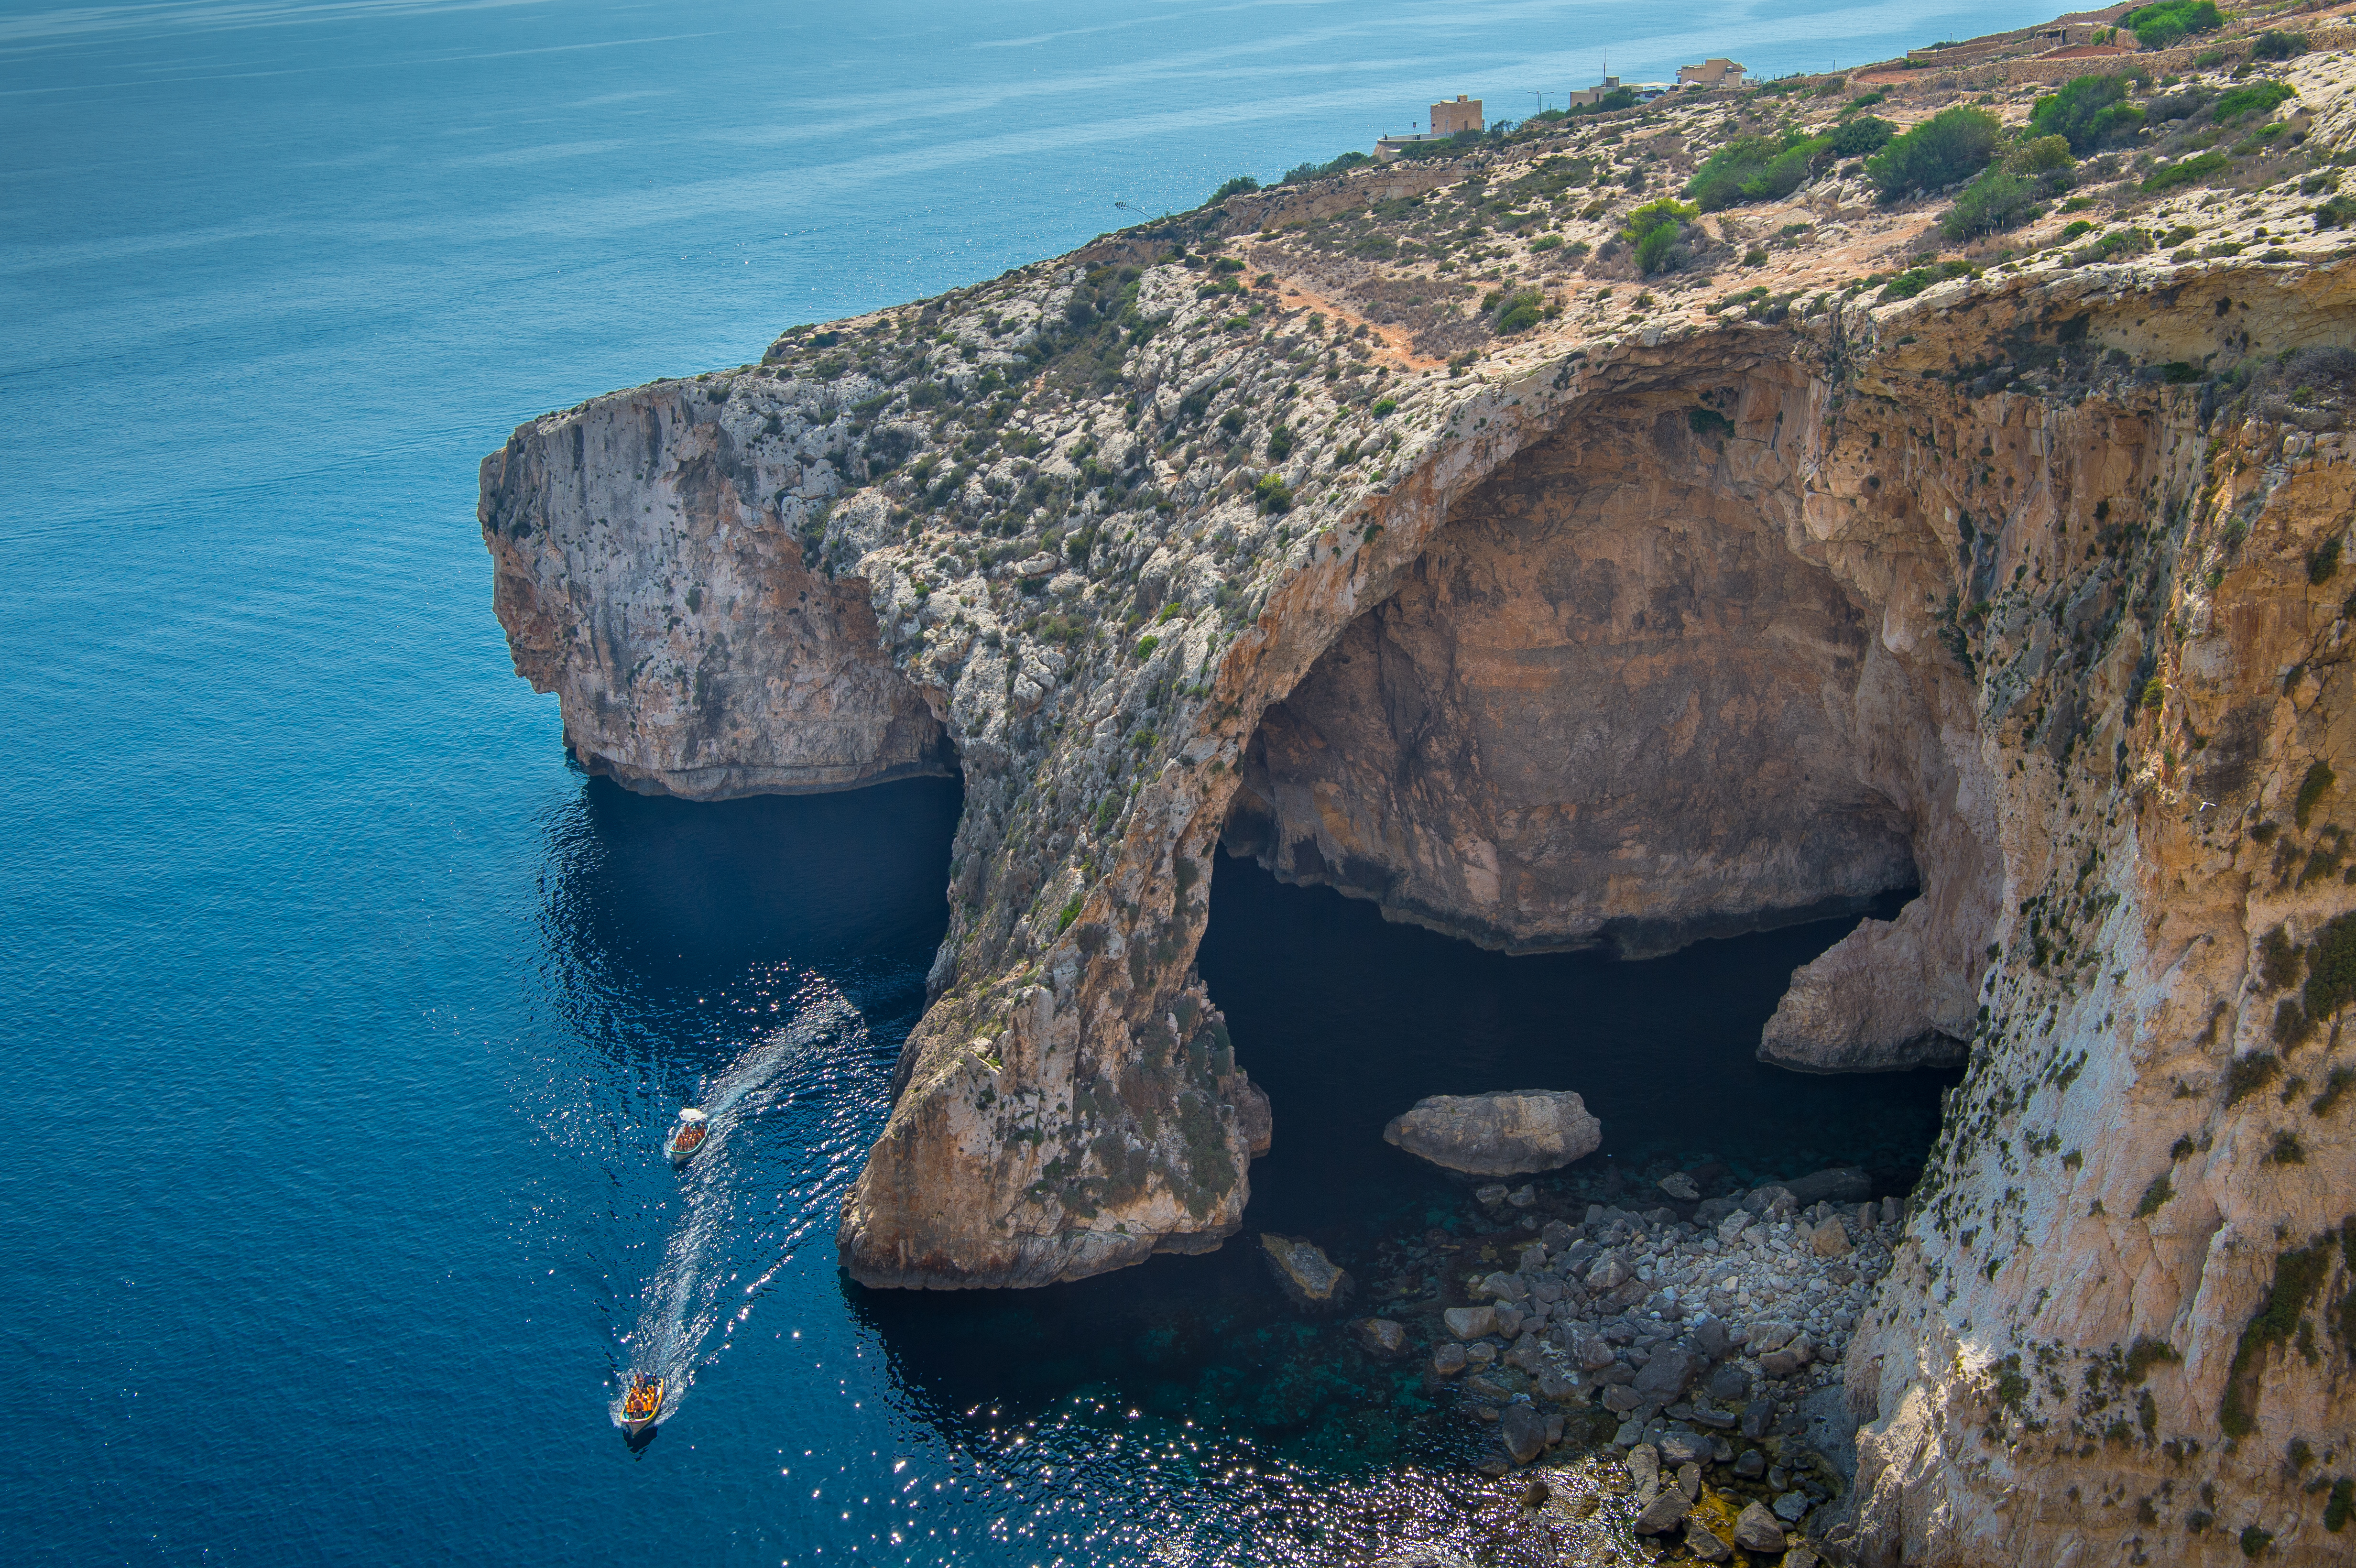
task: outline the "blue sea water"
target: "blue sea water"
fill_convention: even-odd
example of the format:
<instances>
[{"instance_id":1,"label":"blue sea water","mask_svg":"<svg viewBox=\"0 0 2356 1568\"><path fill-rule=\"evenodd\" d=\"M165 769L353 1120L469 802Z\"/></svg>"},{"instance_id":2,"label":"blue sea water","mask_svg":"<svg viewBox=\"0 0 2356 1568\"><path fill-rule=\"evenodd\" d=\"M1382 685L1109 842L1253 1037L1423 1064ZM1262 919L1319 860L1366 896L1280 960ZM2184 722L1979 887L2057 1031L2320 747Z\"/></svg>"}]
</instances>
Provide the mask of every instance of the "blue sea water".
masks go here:
<instances>
[{"instance_id":1,"label":"blue sea water","mask_svg":"<svg viewBox=\"0 0 2356 1568\"><path fill-rule=\"evenodd\" d=\"M0 1313L16 1429L0 1459L0 1541L35 1562L1321 1562L1456 1514L1481 1490L1397 1391L1320 1380L1331 1347L1273 1312L1239 1248L1029 1296L894 1297L848 1287L831 1256L833 1205L885 1113L890 1061L921 1003L958 798L953 784L700 807L635 798L566 770L553 706L512 678L472 517L475 462L531 412L653 376L754 359L776 329L969 283L1163 208L1410 126L1432 96L1468 92L1509 113L1612 69L1640 80L1708 52L1799 69L2036 19L2035 6L1715 3L1670 19L1591 1L813 5L167 0L156 4L0 7L0 533L9 656L0 673L0 1034L9 1068ZM1361 1249L1390 1221L1459 1200L1368 1142L1367 1117L1498 1072L1587 1083L1629 1138L1770 1164L1920 1147L1933 1112L1922 1087L1792 1081L1743 1061L1781 974L1837 933L1803 928L1644 965L1494 959L1223 861L1203 964L1280 1118L1251 1217ZM607 1406L629 1368L668 1368L686 1392L653 1444L626 1446ZM655 1151L672 1107L699 1094L731 1105L709 1155L677 1179ZM1678 1125L1705 1072L1752 1114Z\"/></svg>"}]
</instances>

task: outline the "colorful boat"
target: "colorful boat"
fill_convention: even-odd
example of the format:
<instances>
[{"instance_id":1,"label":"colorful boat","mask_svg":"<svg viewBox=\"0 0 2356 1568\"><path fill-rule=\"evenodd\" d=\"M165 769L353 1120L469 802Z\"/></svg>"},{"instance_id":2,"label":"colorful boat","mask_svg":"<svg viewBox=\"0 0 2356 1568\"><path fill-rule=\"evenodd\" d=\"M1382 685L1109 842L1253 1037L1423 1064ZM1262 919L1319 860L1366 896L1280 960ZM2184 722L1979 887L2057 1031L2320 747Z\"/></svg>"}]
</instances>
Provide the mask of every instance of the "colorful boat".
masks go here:
<instances>
[{"instance_id":1,"label":"colorful boat","mask_svg":"<svg viewBox=\"0 0 2356 1568\"><path fill-rule=\"evenodd\" d=\"M650 1379L635 1373L622 1407L622 1424L626 1434L635 1436L656 1424L661 1414L666 1380L660 1377Z\"/></svg>"},{"instance_id":2,"label":"colorful boat","mask_svg":"<svg viewBox=\"0 0 2356 1568\"><path fill-rule=\"evenodd\" d=\"M678 1112L678 1121L666 1142L665 1152L675 1166L683 1166L698 1152L708 1137L710 1125L706 1113L693 1107L686 1107Z\"/></svg>"}]
</instances>

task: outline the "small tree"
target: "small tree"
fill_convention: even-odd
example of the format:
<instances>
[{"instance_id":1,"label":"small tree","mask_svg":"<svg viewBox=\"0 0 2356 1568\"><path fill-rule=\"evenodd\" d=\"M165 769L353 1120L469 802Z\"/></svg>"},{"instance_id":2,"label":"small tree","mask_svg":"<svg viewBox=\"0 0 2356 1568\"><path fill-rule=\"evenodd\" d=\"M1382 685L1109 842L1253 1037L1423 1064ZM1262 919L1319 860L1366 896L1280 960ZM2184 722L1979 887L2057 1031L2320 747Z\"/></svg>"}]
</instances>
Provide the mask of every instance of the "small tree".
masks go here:
<instances>
[{"instance_id":1,"label":"small tree","mask_svg":"<svg viewBox=\"0 0 2356 1568\"><path fill-rule=\"evenodd\" d=\"M2131 82L2125 77L2089 75L2072 79L2057 92L2038 98L2029 120L2030 133L2040 139L2056 134L2065 138L2072 152L2082 157L2089 155L2107 144L2130 139L2145 122L2144 110L2126 101Z\"/></svg>"},{"instance_id":2,"label":"small tree","mask_svg":"<svg viewBox=\"0 0 2356 1568\"><path fill-rule=\"evenodd\" d=\"M1942 231L1950 240L1962 240L2012 228L2028 219L2034 210L2035 190L2030 183L2001 168L1990 168L1965 188L1951 209L1942 219Z\"/></svg>"},{"instance_id":3,"label":"small tree","mask_svg":"<svg viewBox=\"0 0 2356 1568\"><path fill-rule=\"evenodd\" d=\"M1261 188L1258 180L1248 175L1241 175L1226 181L1216 189L1209 199L1209 205L1215 205L1237 195L1256 192Z\"/></svg>"},{"instance_id":4,"label":"small tree","mask_svg":"<svg viewBox=\"0 0 2356 1568\"><path fill-rule=\"evenodd\" d=\"M1996 116L1982 109L1959 106L1947 109L1897 138L1867 163L1867 171L1886 200L1896 200L1909 194L1956 184L1976 173L1990 162L2002 137L2002 125Z\"/></svg>"}]
</instances>

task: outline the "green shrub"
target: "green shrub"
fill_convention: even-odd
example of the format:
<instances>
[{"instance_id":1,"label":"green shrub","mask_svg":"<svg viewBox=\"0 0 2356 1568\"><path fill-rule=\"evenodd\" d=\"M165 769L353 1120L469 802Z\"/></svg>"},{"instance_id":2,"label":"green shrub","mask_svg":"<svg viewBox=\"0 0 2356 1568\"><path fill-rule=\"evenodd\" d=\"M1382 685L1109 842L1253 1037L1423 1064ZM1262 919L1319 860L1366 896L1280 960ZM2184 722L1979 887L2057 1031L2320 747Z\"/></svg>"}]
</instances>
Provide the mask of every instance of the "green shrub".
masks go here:
<instances>
[{"instance_id":1,"label":"green shrub","mask_svg":"<svg viewBox=\"0 0 2356 1568\"><path fill-rule=\"evenodd\" d=\"M1722 437L1733 434L1735 427L1726 416L1715 410L1705 407L1696 407L1688 411L1688 427L1696 435Z\"/></svg>"},{"instance_id":2,"label":"green shrub","mask_svg":"<svg viewBox=\"0 0 2356 1568\"><path fill-rule=\"evenodd\" d=\"M2280 80L2262 80L2225 92L2215 101L2213 117L2220 124L2239 120L2255 112L2269 112L2282 102L2297 95L2294 89Z\"/></svg>"},{"instance_id":3,"label":"green shrub","mask_svg":"<svg viewBox=\"0 0 2356 1568\"><path fill-rule=\"evenodd\" d=\"M1271 472L1263 475L1254 485L1253 494L1262 509L1273 514L1281 514L1290 510L1293 503L1292 491L1280 473Z\"/></svg>"},{"instance_id":4,"label":"green shrub","mask_svg":"<svg viewBox=\"0 0 2356 1568\"><path fill-rule=\"evenodd\" d=\"M1378 400L1371 406L1371 412L1376 419L1385 418L1396 411L1398 405L1394 400L1387 397Z\"/></svg>"},{"instance_id":5,"label":"green shrub","mask_svg":"<svg viewBox=\"0 0 2356 1568\"><path fill-rule=\"evenodd\" d=\"M1896 127L1892 123L1869 115L1862 115L1843 123L1826 138L1833 154L1839 158L1864 157L1879 152L1896 136ZM1879 94L1873 94L1872 99L1879 101Z\"/></svg>"},{"instance_id":6,"label":"green shrub","mask_svg":"<svg viewBox=\"0 0 2356 1568\"><path fill-rule=\"evenodd\" d=\"M1297 183L1307 180L1333 176L1374 161L1368 155L1351 150L1323 165L1305 162L1286 172L1280 183Z\"/></svg>"},{"instance_id":7,"label":"green shrub","mask_svg":"<svg viewBox=\"0 0 2356 1568\"><path fill-rule=\"evenodd\" d=\"M2232 1105L2262 1089L2274 1081L2280 1069L2280 1060L2271 1051L2254 1051L2236 1057L2230 1064L2227 1075L2227 1104Z\"/></svg>"},{"instance_id":8,"label":"green shrub","mask_svg":"<svg viewBox=\"0 0 2356 1568\"><path fill-rule=\"evenodd\" d=\"M1159 637L1152 635L1147 635L1138 639L1135 647L1136 656L1141 659L1151 656L1159 645Z\"/></svg>"},{"instance_id":9,"label":"green shrub","mask_svg":"<svg viewBox=\"0 0 2356 1568\"><path fill-rule=\"evenodd\" d=\"M1057 936L1062 935L1076 919L1083 907L1083 899L1076 893L1058 913L1055 930Z\"/></svg>"},{"instance_id":10,"label":"green shrub","mask_svg":"<svg viewBox=\"0 0 2356 1568\"><path fill-rule=\"evenodd\" d=\"M1970 274L1972 269L1969 263L1959 260L1951 260L1944 262L1915 267L1899 274L1884 286L1880 298L1885 301L1911 299L1938 283Z\"/></svg>"},{"instance_id":11,"label":"green shrub","mask_svg":"<svg viewBox=\"0 0 2356 1568\"><path fill-rule=\"evenodd\" d=\"M1206 205L1215 205L1236 195L1256 192L1261 188L1258 181L1248 174L1231 178L1219 186L1210 197Z\"/></svg>"},{"instance_id":12,"label":"green shrub","mask_svg":"<svg viewBox=\"0 0 2356 1568\"><path fill-rule=\"evenodd\" d=\"M2143 7L2125 16L2121 25L2133 33L2145 49L2166 49L2189 36L2212 31L2223 26L2224 18L2214 0L2169 0L2162 4Z\"/></svg>"},{"instance_id":13,"label":"green shrub","mask_svg":"<svg viewBox=\"0 0 2356 1568\"><path fill-rule=\"evenodd\" d=\"M1640 270L1647 276L1672 269L1678 263L1677 249L1683 238L1685 221L1698 216L1698 208L1665 197L1631 211L1623 225L1621 236L1635 246Z\"/></svg>"},{"instance_id":14,"label":"green shrub","mask_svg":"<svg viewBox=\"0 0 2356 1568\"><path fill-rule=\"evenodd\" d=\"M2136 1218L2149 1218L2175 1196L2169 1174L2164 1172L2149 1182L2135 1211Z\"/></svg>"},{"instance_id":15,"label":"green shrub","mask_svg":"<svg viewBox=\"0 0 2356 1568\"><path fill-rule=\"evenodd\" d=\"M1563 243L1561 237L1558 234L1545 234L1531 242L1529 249L1534 253L1539 253L1553 250Z\"/></svg>"},{"instance_id":16,"label":"green shrub","mask_svg":"<svg viewBox=\"0 0 2356 1568\"><path fill-rule=\"evenodd\" d=\"M1280 462L1289 456L1293 448L1294 439L1292 432L1284 425L1278 425L1270 431L1266 443L1266 454L1270 461Z\"/></svg>"},{"instance_id":17,"label":"green shrub","mask_svg":"<svg viewBox=\"0 0 2356 1568\"><path fill-rule=\"evenodd\" d=\"M2143 181L2140 188L2147 193L2156 193L2201 182L2229 166L2231 161L2225 154L2211 151L2191 156L2157 171Z\"/></svg>"},{"instance_id":18,"label":"green shrub","mask_svg":"<svg viewBox=\"0 0 2356 1568\"><path fill-rule=\"evenodd\" d=\"M1777 139L1757 135L1734 137L1708 155L1687 183L1684 193L1694 200L1699 211L1718 211L1742 200L1742 186L1783 153L1784 144Z\"/></svg>"},{"instance_id":19,"label":"green shrub","mask_svg":"<svg viewBox=\"0 0 2356 1568\"><path fill-rule=\"evenodd\" d=\"M1543 294L1536 290L1523 290L1513 293L1502 302L1498 308L1495 328L1500 334L1517 333L1537 325L1543 317L1545 302Z\"/></svg>"},{"instance_id":20,"label":"green shrub","mask_svg":"<svg viewBox=\"0 0 2356 1568\"><path fill-rule=\"evenodd\" d=\"M2023 176L2037 175L2070 169L2074 162L2070 144L2065 136L2055 133L2034 137L2020 144L2006 160L2005 167L2011 173Z\"/></svg>"},{"instance_id":21,"label":"green shrub","mask_svg":"<svg viewBox=\"0 0 2356 1568\"><path fill-rule=\"evenodd\" d=\"M2255 1408L2264 1358L2269 1348L2292 1341L2299 1320L2329 1268L2329 1252L2321 1243L2279 1254L2276 1260L2273 1283L2260 1308L2240 1336L2221 1413L2222 1426L2229 1436L2244 1436L2255 1430Z\"/></svg>"},{"instance_id":22,"label":"green shrub","mask_svg":"<svg viewBox=\"0 0 2356 1568\"><path fill-rule=\"evenodd\" d=\"M2254 42L2250 57L2254 59L2276 61L2286 60L2307 52L2310 47L2306 35L2271 29L2261 34Z\"/></svg>"},{"instance_id":23,"label":"green shrub","mask_svg":"<svg viewBox=\"0 0 2356 1568\"><path fill-rule=\"evenodd\" d=\"M1955 184L1977 173L1991 160L2003 133L1997 117L1981 109L1959 106L1947 109L1890 142L1882 151L1867 160L1866 168L1885 200L1895 200L1911 193Z\"/></svg>"},{"instance_id":24,"label":"green shrub","mask_svg":"<svg viewBox=\"0 0 2356 1568\"><path fill-rule=\"evenodd\" d=\"M2310 945L2308 973L2302 994L2310 1018L2321 1023L2356 995L2356 914L2341 915L2327 924Z\"/></svg>"},{"instance_id":25,"label":"green shrub","mask_svg":"<svg viewBox=\"0 0 2356 1568\"><path fill-rule=\"evenodd\" d=\"M2086 75L2073 79L2056 92L2038 98L2029 119L2029 134L2038 139L2057 135L2064 138L2072 153L2084 157L2109 142L2128 139L2144 121L2144 111L2126 101L2131 82L2124 76Z\"/></svg>"},{"instance_id":26,"label":"green shrub","mask_svg":"<svg viewBox=\"0 0 2356 1568\"><path fill-rule=\"evenodd\" d=\"M2294 816L2297 826L2304 831L2314 808L2336 783L2336 774L2326 763L2319 760L2313 763L2306 772L2295 800Z\"/></svg>"},{"instance_id":27,"label":"green shrub","mask_svg":"<svg viewBox=\"0 0 2356 1568\"><path fill-rule=\"evenodd\" d=\"M2031 183L2000 168L1990 168L1965 187L1942 219L1942 231L1950 240L1963 240L2016 227L2034 215L2036 190Z\"/></svg>"},{"instance_id":28,"label":"green shrub","mask_svg":"<svg viewBox=\"0 0 2356 1568\"><path fill-rule=\"evenodd\" d=\"M2343 1530L2352 1516L2356 1518L2356 1481L2343 1476L2336 1481L2330 1491L2323 1516L2323 1521L2328 1531L2338 1533Z\"/></svg>"}]
</instances>

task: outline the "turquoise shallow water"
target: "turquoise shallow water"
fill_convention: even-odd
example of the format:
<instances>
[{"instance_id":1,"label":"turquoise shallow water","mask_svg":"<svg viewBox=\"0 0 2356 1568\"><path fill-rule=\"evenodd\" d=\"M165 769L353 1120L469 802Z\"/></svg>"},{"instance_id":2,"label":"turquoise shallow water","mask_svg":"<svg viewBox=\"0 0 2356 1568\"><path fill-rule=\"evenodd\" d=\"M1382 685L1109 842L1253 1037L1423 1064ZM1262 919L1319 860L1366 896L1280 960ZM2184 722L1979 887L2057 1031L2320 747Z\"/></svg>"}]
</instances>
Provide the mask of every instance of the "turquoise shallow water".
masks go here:
<instances>
[{"instance_id":1,"label":"turquoise shallow water","mask_svg":"<svg viewBox=\"0 0 2356 1568\"><path fill-rule=\"evenodd\" d=\"M51 1562L605 1562L666 1551L707 1562L1308 1562L1443 1513L1464 1483L1444 1442L1408 1447L1362 1388L1334 1389L1235 1256L1184 1260L1042 1297L876 1298L844 1286L831 1259L832 1203L883 1117L890 1059L920 1004L957 795L947 784L703 808L633 799L565 770L553 707L511 677L472 518L474 463L520 418L615 385L755 357L777 328L973 281L1109 228L1119 198L1153 210L1403 128L1435 92L1518 97L1721 51L1769 71L2032 19L2021 6L1718 5L1661 26L1602 4L915 5L247 4L0 9L0 394L5 769L0 769L0 1029L9 1061L0 1329L27 1418L0 1459L0 1538ZM1345 1251L1426 1196L1365 1141L1376 1104L1445 1087L1434 1063L1612 1075L1672 1040L1739 1074L1740 1030L1816 931L1697 951L1676 987L1569 960L1505 965L1227 866L1205 962L1280 1117L1253 1220L1328 1233ZM1851 1086L1839 1115L1796 1102L1755 1152L1762 1161L1917 1140L1921 1093ZM671 1423L634 1454L607 1418L613 1378L631 1364L670 1365L692 1381ZM653 1156L670 1108L697 1093L732 1095L736 1120L684 1183ZM1269 984L1283 933L1312 941L1323 987ZM1425 974L1422 1011L1391 990L1403 964ZM1355 1085L1346 1115L1319 1091L1335 1072ZM1611 1029L1548 1029L1602 1006ZM1876 1137L1831 1136L1865 1106Z\"/></svg>"}]
</instances>

